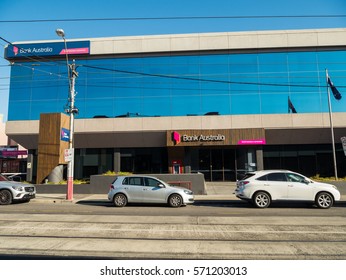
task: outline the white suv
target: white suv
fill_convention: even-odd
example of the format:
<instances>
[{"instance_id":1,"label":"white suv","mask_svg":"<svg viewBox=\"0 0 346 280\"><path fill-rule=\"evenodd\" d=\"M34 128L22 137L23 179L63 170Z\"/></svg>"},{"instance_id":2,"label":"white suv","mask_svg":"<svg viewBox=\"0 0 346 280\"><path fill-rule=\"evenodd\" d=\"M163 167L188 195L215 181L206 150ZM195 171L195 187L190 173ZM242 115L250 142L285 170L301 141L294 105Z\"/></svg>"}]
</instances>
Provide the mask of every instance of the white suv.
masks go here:
<instances>
[{"instance_id":1,"label":"white suv","mask_svg":"<svg viewBox=\"0 0 346 280\"><path fill-rule=\"evenodd\" d=\"M10 204L14 201L29 201L33 198L35 198L36 193L36 189L34 185L17 182L11 181L7 179L4 175L0 174L0 205L6 205Z\"/></svg>"},{"instance_id":2,"label":"white suv","mask_svg":"<svg viewBox=\"0 0 346 280\"><path fill-rule=\"evenodd\" d=\"M335 201L340 200L340 193L337 188L333 185L314 181L300 174L286 170L261 170L263 171L248 172L242 180L237 182L235 193L238 198L250 201L256 206L260 208L265 208L269 206L273 200L313 201L319 208L327 209L331 207Z\"/></svg>"}]
</instances>

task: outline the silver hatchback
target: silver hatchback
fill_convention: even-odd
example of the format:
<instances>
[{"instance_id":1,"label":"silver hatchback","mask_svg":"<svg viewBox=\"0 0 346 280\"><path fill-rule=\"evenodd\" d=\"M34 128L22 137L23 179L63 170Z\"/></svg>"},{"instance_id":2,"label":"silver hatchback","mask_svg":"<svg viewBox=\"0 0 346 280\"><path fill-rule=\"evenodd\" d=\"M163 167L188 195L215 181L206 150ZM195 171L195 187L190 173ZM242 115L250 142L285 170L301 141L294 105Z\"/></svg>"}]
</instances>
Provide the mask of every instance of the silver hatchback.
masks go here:
<instances>
[{"instance_id":1,"label":"silver hatchback","mask_svg":"<svg viewBox=\"0 0 346 280\"><path fill-rule=\"evenodd\" d=\"M173 207L180 207L180 206L194 203L194 196L192 191L188 189L172 186L162 181L155 177L147 176L139 176L133 175L131 176L118 176L111 185L108 195L108 200L113 202L116 207L123 207L128 203L154 203L167 204Z\"/></svg>"}]
</instances>

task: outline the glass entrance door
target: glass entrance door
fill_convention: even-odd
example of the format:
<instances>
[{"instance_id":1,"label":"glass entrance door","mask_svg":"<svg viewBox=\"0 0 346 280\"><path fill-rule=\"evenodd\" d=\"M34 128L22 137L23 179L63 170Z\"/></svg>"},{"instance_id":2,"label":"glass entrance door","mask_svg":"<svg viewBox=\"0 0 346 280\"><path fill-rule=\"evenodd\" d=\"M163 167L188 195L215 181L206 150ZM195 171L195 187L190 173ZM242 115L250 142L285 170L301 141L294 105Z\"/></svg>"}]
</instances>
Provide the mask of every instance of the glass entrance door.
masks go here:
<instances>
[{"instance_id":1,"label":"glass entrance door","mask_svg":"<svg viewBox=\"0 0 346 280\"><path fill-rule=\"evenodd\" d=\"M232 172L234 175L235 164L234 149L210 148L203 148L199 150L199 164L198 171L204 174L206 181L231 181L234 176L232 176Z\"/></svg>"},{"instance_id":2,"label":"glass entrance door","mask_svg":"<svg viewBox=\"0 0 346 280\"><path fill-rule=\"evenodd\" d=\"M244 147L235 149L229 148L217 148L214 147L210 148L200 148L198 152L199 162L198 170L196 171L203 173L206 181L235 181L240 178L248 171L252 171L256 170L256 152L254 148L248 148Z\"/></svg>"}]
</instances>

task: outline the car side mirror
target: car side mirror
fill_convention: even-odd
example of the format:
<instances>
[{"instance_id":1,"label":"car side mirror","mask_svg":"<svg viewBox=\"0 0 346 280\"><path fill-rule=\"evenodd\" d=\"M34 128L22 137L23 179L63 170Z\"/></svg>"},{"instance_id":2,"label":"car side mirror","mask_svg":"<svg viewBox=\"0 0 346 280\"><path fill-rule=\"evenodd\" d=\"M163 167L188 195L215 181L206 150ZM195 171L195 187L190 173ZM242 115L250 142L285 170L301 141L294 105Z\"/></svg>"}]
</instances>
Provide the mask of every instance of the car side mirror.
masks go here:
<instances>
[{"instance_id":1,"label":"car side mirror","mask_svg":"<svg viewBox=\"0 0 346 280\"><path fill-rule=\"evenodd\" d=\"M17 182L21 182L21 178L19 176L15 176L11 178L11 180Z\"/></svg>"},{"instance_id":2,"label":"car side mirror","mask_svg":"<svg viewBox=\"0 0 346 280\"><path fill-rule=\"evenodd\" d=\"M303 183L307 184L307 185L311 183L311 181L306 179L305 180L304 178Z\"/></svg>"},{"instance_id":3,"label":"car side mirror","mask_svg":"<svg viewBox=\"0 0 346 280\"><path fill-rule=\"evenodd\" d=\"M157 187L164 188L165 188L165 185L161 183L157 185L159 186Z\"/></svg>"}]
</instances>

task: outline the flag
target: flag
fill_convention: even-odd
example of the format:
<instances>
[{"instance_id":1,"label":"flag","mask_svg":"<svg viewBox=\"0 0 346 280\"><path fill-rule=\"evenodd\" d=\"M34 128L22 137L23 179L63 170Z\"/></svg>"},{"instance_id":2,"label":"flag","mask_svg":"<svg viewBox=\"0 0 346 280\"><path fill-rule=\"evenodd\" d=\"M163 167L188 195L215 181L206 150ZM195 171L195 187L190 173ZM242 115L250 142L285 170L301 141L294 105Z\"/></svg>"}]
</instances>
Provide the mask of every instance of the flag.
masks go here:
<instances>
[{"instance_id":1,"label":"flag","mask_svg":"<svg viewBox=\"0 0 346 280\"><path fill-rule=\"evenodd\" d=\"M340 93L336 87L335 87L330 78L328 74L327 80L331 90L336 100L340 100L342 97Z\"/></svg>"},{"instance_id":2,"label":"flag","mask_svg":"<svg viewBox=\"0 0 346 280\"><path fill-rule=\"evenodd\" d=\"M292 111L290 112L294 113L298 113L297 112L289 97L288 98L288 112Z\"/></svg>"}]
</instances>

